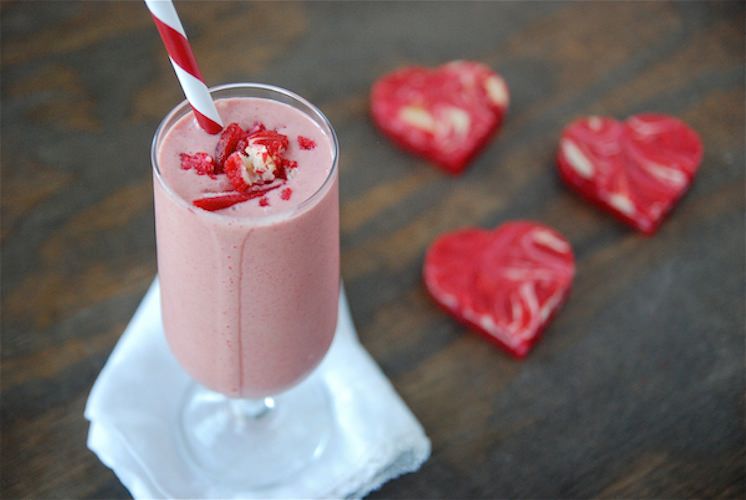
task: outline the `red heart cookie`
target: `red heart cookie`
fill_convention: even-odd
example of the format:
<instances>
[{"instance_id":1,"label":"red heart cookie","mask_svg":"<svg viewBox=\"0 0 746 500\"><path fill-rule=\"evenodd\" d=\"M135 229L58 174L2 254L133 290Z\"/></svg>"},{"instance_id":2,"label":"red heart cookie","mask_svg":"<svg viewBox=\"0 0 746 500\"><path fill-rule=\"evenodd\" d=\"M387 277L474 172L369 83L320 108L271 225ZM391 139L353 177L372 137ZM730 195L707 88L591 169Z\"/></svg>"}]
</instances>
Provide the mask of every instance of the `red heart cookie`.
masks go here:
<instances>
[{"instance_id":1,"label":"red heart cookie","mask_svg":"<svg viewBox=\"0 0 746 500\"><path fill-rule=\"evenodd\" d=\"M430 160L453 175L462 172L469 162L487 143L500 126L509 103L509 93L505 81L483 64L466 61L454 61L436 68L414 67L403 68L381 77L373 86L371 94L371 108L373 120L382 132L403 148Z\"/></svg>"},{"instance_id":2,"label":"red heart cookie","mask_svg":"<svg viewBox=\"0 0 746 500\"><path fill-rule=\"evenodd\" d=\"M459 320L473 327L517 357L524 357L539 338L542 331L565 300L571 288L575 267L573 254L570 243L553 229L534 222L517 221L505 223L494 230L465 229L443 235L432 244L427 253L424 266L424 279L427 289L439 305Z\"/></svg>"},{"instance_id":3,"label":"red heart cookie","mask_svg":"<svg viewBox=\"0 0 746 500\"><path fill-rule=\"evenodd\" d=\"M697 133L680 120L666 115L640 114L621 122L610 118L593 116L580 119L569 125L562 134L557 158L560 175L568 185L593 202L644 233L653 234L675 203L688 189L702 159L703 147Z\"/></svg>"}]
</instances>

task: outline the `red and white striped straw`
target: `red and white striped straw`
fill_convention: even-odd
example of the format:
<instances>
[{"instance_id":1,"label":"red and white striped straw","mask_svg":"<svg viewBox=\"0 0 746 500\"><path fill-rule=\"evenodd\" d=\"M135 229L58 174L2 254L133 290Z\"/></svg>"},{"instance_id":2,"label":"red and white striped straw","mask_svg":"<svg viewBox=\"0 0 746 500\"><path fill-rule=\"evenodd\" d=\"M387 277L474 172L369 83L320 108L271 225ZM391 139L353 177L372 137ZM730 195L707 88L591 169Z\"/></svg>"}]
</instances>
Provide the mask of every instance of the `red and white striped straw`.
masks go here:
<instances>
[{"instance_id":1,"label":"red and white striped straw","mask_svg":"<svg viewBox=\"0 0 746 500\"><path fill-rule=\"evenodd\" d=\"M219 133L223 127L222 121L219 115L202 76L180 20L171 0L144 0L150 11L167 51L171 62L185 95L193 110L198 123L207 133L214 134Z\"/></svg>"}]
</instances>

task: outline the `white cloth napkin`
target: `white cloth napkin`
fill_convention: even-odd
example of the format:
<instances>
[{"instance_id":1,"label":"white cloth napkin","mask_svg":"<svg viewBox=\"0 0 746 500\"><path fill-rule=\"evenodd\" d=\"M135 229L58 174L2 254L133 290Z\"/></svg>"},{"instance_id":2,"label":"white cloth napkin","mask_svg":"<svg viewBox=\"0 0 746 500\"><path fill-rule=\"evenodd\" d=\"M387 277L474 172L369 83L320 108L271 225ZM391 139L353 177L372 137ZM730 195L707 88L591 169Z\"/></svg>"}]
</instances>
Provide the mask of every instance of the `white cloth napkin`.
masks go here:
<instances>
[{"instance_id":1,"label":"white cloth napkin","mask_svg":"<svg viewBox=\"0 0 746 500\"><path fill-rule=\"evenodd\" d=\"M178 421L179 401L191 381L169 351L162 331L159 289L157 279L150 288L95 383L86 405L85 416L90 422L88 446L104 464L111 468L135 498L251 498L245 492L231 491L224 485L212 483L204 477L194 474L180 453L174 422ZM421 426L369 355L358 341L343 291L340 296L339 322L335 339L324 361L312 376L319 377L327 386L337 420L336 434L318 461L281 486L263 490L257 495L263 498L360 498L401 474L417 470L430 454L430 443Z\"/></svg>"}]
</instances>

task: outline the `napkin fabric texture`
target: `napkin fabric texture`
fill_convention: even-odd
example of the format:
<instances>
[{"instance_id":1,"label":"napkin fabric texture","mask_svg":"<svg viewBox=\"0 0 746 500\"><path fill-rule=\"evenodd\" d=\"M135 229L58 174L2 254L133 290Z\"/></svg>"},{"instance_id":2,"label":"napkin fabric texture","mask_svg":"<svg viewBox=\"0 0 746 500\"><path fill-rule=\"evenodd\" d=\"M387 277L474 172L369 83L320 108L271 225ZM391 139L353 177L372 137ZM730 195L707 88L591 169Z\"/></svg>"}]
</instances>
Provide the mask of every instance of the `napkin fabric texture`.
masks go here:
<instances>
[{"instance_id":1,"label":"napkin fabric texture","mask_svg":"<svg viewBox=\"0 0 746 500\"><path fill-rule=\"evenodd\" d=\"M340 296L339 320L335 339L326 357L313 375L326 385L336 420L335 433L320 458L284 484L256 491L238 491L212 481L205 475L197 473L182 455L176 428L183 395L192 382L169 351L161 326L159 286L155 280L96 381L87 402L85 416L90 422L88 446L107 467L111 468L135 498L360 498L401 474L417 470L430 454L430 443L421 426L358 340L343 291Z\"/></svg>"}]
</instances>

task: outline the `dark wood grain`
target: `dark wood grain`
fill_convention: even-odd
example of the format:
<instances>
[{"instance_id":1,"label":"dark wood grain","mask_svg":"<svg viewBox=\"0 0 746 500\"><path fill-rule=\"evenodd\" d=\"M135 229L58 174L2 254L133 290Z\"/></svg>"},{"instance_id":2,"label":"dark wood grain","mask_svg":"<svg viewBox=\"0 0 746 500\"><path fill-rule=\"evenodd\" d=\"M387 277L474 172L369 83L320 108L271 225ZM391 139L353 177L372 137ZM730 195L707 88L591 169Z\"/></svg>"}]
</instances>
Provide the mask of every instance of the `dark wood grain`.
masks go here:
<instances>
[{"instance_id":1,"label":"dark wood grain","mask_svg":"<svg viewBox=\"0 0 746 500\"><path fill-rule=\"evenodd\" d=\"M342 272L361 339L423 424L433 442L433 455L421 471L385 485L373 498L602 497L742 497L746 496L744 409L744 59L743 2L635 3L281 3L181 2L179 8L209 83L262 80L293 89L319 105L333 120L342 142ZM82 411L90 387L156 271L149 145L156 123L182 97L145 8L140 2L4 2L1 6L2 105L0 146L2 181L2 428L1 497L124 498L128 492L85 446L87 427ZM533 218L555 226L574 243L579 270L571 299L528 360L516 362L439 312L424 293L420 278L423 251L438 233L466 225L492 226L511 218ZM589 112L623 117L646 109L678 115L700 132L707 150L701 171L690 192L655 237L643 238L566 191L554 175L553 156L558 134L567 121ZM460 178L450 178L390 146L370 125L366 95L374 78L402 64L435 64L455 58L479 59L500 70L510 85L513 101L503 132Z\"/></svg>"}]
</instances>

